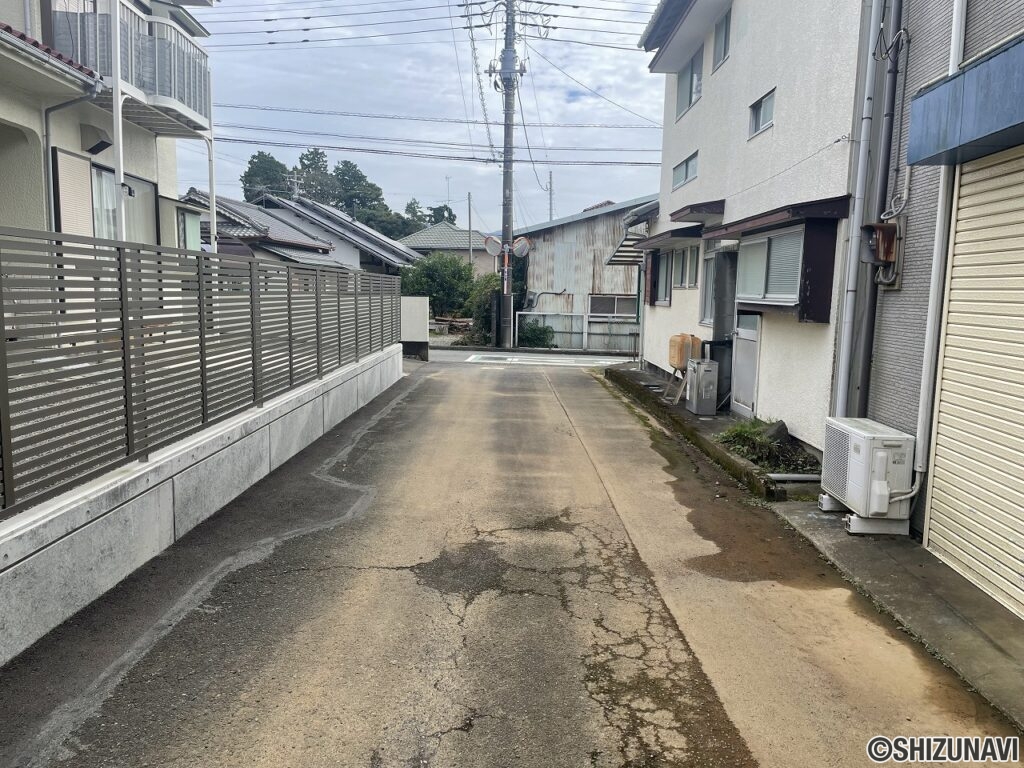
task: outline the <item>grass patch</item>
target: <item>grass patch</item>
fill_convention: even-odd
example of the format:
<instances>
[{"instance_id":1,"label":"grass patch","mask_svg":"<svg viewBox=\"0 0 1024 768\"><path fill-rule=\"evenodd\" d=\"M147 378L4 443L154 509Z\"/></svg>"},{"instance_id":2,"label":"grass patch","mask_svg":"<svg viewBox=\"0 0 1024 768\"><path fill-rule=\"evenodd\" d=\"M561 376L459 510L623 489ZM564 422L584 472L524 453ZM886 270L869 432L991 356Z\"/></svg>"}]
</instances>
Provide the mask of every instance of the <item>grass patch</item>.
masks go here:
<instances>
[{"instance_id":1,"label":"grass patch","mask_svg":"<svg viewBox=\"0 0 1024 768\"><path fill-rule=\"evenodd\" d=\"M816 474L820 472L820 464L816 458L801 447L799 443L784 432L780 438L773 435L775 424L755 420L737 422L716 436L718 440L729 447L736 453L754 463L769 473Z\"/></svg>"}]
</instances>

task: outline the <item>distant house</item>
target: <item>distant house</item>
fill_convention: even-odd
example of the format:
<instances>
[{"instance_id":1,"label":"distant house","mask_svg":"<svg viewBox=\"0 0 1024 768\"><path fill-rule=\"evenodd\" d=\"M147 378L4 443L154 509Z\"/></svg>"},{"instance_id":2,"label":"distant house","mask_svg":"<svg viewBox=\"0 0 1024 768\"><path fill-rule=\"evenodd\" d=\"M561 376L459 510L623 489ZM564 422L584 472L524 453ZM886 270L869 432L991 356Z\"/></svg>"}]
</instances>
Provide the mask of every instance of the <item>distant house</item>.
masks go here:
<instances>
[{"instance_id":1,"label":"distant house","mask_svg":"<svg viewBox=\"0 0 1024 768\"><path fill-rule=\"evenodd\" d=\"M529 321L552 327L555 331L555 343L559 348L634 351L638 342L638 269L636 264L608 263L626 239L625 216L636 208L656 202L658 196L654 194L620 203L605 202L574 215L514 230L515 237L527 237L531 241L527 277L527 298L525 310L517 322L517 328Z\"/></svg>"},{"instance_id":2,"label":"distant house","mask_svg":"<svg viewBox=\"0 0 1024 768\"><path fill-rule=\"evenodd\" d=\"M397 274L399 269L420 258L420 254L377 232L337 209L301 197L294 200L265 195L254 203L217 197L219 251L249 252L263 257L276 258L314 265L338 266L378 273ZM205 193L192 189L183 199L199 206L207 199ZM203 242L209 241L208 216L204 216L201 224Z\"/></svg>"},{"instance_id":3,"label":"distant house","mask_svg":"<svg viewBox=\"0 0 1024 768\"><path fill-rule=\"evenodd\" d=\"M412 234L400 240L402 244L424 255L433 252L442 252L453 253L473 263L474 276L479 276L497 271L497 261L484 250L485 235L477 230L472 231L459 228L448 222L440 222ZM469 255L472 247L472 259Z\"/></svg>"}]
</instances>

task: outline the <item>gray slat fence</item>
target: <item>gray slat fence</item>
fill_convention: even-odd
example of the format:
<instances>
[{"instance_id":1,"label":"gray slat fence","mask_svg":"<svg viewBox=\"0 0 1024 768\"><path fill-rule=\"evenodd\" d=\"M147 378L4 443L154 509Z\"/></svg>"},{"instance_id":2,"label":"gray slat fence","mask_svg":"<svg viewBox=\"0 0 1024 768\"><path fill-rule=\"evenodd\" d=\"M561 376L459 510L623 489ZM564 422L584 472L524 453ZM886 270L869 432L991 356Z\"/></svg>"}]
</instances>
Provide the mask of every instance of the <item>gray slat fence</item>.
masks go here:
<instances>
[{"instance_id":1,"label":"gray slat fence","mask_svg":"<svg viewBox=\"0 0 1024 768\"><path fill-rule=\"evenodd\" d=\"M400 325L399 277L140 244L0 227L0 518L157 449L398 342Z\"/></svg>"}]
</instances>

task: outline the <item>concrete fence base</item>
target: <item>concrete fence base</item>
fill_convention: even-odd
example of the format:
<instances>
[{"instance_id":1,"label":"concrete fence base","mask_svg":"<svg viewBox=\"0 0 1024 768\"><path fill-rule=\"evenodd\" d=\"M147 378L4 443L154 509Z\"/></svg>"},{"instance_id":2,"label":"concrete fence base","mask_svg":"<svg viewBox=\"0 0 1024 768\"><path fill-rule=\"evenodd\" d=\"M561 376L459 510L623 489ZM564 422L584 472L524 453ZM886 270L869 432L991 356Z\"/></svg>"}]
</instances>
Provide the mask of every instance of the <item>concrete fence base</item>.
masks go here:
<instances>
[{"instance_id":1,"label":"concrete fence base","mask_svg":"<svg viewBox=\"0 0 1024 768\"><path fill-rule=\"evenodd\" d=\"M150 456L148 461L126 465L0 523L0 665L9 660L111 588L211 515L399 380L402 375L402 348L398 343L382 351L191 436Z\"/></svg>"}]
</instances>

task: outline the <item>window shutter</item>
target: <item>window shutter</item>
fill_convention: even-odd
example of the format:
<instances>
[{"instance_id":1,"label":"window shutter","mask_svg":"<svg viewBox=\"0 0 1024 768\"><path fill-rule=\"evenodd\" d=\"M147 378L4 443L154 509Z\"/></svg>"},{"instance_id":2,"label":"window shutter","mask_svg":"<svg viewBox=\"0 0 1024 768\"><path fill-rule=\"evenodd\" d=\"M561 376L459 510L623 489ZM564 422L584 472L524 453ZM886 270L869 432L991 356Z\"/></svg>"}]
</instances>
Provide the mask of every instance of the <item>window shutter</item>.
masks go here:
<instances>
[{"instance_id":1,"label":"window shutter","mask_svg":"<svg viewBox=\"0 0 1024 768\"><path fill-rule=\"evenodd\" d=\"M736 294L738 299L746 298L759 300L765 297L765 283L768 255L768 244L767 239L753 243L742 243L739 250L737 269L737 283Z\"/></svg>"},{"instance_id":2,"label":"window shutter","mask_svg":"<svg viewBox=\"0 0 1024 768\"><path fill-rule=\"evenodd\" d=\"M771 238L768 266L766 296L779 297L797 301L799 293L803 232L799 231Z\"/></svg>"},{"instance_id":3,"label":"window shutter","mask_svg":"<svg viewBox=\"0 0 1024 768\"><path fill-rule=\"evenodd\" d=\"M54 191L59 231L90 237L94 236L94 211L92 180L92 166L89 159L55 150L56 168Z\"/></svg>"}]
</instances>

